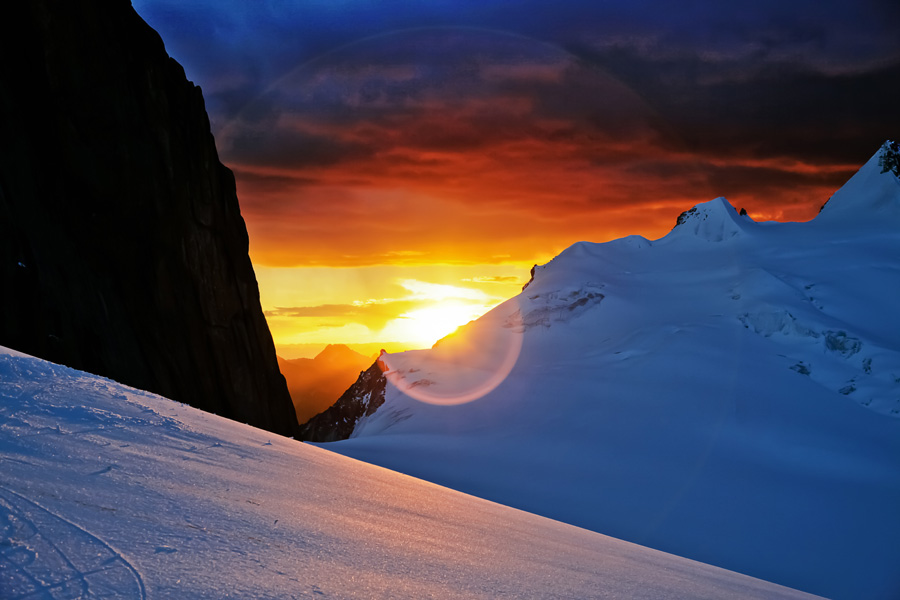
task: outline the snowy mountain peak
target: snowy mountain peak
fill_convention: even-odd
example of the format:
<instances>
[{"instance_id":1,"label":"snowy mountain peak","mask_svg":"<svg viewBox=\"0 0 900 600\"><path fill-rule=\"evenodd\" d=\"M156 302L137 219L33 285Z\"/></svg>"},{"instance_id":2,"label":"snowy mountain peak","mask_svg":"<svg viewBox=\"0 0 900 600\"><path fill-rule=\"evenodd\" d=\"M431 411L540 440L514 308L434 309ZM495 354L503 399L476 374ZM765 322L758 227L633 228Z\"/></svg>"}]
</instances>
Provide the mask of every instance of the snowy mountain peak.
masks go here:
<instances>
[{"instance_id":1,"label":"snowy mountain peak","mask_svg":"<svg viewBox=\"0 0 900 600\"><path fill-rule=\"evenodd\" d=\"M525 286L533 296L535 288L552 288L560 277L567 282L574 272L584 272L589 281L597 264L603 264L610 268L620 268L615 266L629 263L633 256L653 246L653 242L639 235L629 235L624 237L603 243L581 241L571 245L545 265L535 265L532 270L532 280Z\"/></svg>"},{"instance_id":2,"label":"snowy mountain peak","mask_svg":"<svg viewBox=\"0 0 900 600\"><path fill-rule=\"evenodd\" d=\"M652 243L641 235L629 235L604 243L598 243L582 241L574 244L563 251L558 258L569 259L600 258L615 253L626 253L651 247Z\"/></svg>"},{"instance_id":3,"label":"snowy mountain peak","mask_svg":"<svg viewBox=\"0 0 900 600\"><path fill-rule=\"evenodd\" d=\"M734 207L722 196L713 200L699 204L679 215L674 229L666 237L672 239L678 239L684 236L695 237L710 242L722 242L739 236L744 231L744 224L753 221L745 215L740 215Z\"/></svg>"},{"instance_id":4,"label":"snowy mountain peak","mask_svg":"<svg viewBox=\"0 0 900 600\"><path fill-rule=\"evenodd\" d=\"M895 162L898 151L896 142L888 141L859 169L860 170L830 198L816 218L816 222L831 223L856 223L863 220L874 225L887 226L894 229L900 225L900 177L884 164L891 165L891 156Z\"/></svg>"},{"instance_id":5,"label":"snowy mountain peak","mask_svg":"<svg viewBox=\"0 0 900 600\"><path fill-rule=\"evenodd\" d=\"M755 223L722 198L694 206L665 238L651 242L635 236L604 243L577 242L544 266L536 266L527 289L429 349L381 357L390 370L356 386L332 429L352 429L352 437L330 446L335 451L547 516L835 598L899 598L900 487L896 485L900 464L900 280L896 257L900 256L900 183L892 172L883 172L877 155L835 195L820 217L808 223ZM366 414L349 427L342 414L367 397Z\"/></svg>"}]
</instances>

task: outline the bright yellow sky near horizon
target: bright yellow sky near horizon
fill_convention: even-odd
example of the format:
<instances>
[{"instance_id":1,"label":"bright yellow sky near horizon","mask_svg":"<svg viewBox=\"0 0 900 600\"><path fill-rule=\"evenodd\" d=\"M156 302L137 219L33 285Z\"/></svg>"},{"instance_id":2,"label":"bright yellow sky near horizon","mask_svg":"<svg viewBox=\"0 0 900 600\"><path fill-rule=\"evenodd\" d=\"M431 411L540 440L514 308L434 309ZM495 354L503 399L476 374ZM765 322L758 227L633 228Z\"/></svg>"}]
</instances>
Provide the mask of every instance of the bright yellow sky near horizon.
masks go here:
<instances>
[{"instance_id":1,"label":"bright yellow sky near horizon","mask_svg":"<svg viewBox=\"0 0 900 600\"><path fill-rule=\"evenodd\" d=\"M477 318L495 306L519 293L528 279L533 262L474 265L391 265L348 267L274 267L255 264L262 305L279 355L285 358L313 357L328 344L342 343L364 354L372 354L383 348L392 351L429 347L459 326ZM535 262L545 262L552 257L538 257Z\"/></svg>"}]
</instances>

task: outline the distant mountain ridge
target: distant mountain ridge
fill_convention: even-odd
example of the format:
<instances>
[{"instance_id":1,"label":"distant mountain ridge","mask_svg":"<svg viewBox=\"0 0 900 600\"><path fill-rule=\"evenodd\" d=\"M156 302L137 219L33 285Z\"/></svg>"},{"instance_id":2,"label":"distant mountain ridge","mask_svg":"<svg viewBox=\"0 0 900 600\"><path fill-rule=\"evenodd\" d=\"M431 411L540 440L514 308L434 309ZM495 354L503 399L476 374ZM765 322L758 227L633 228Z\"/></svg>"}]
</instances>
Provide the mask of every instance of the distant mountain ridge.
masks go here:
<instances>
[{"instance_id":1,"label":"distant mountain ridge","mask_svg":"<svg viewBox=\"0 0 900 600\"><path fill-rule=\"evenodd\" d=\"M248 235L240 213L233 174L219 162L200 89L188 81L181 66L168 56L159 35L143 22L126 0L98 1L37 0L5 2L0 10L0 140L0 344L103 376L285 435L295 433L296 421L285 382L278 370L272 339L260 307L258 289L248 252Z\"/></svg>"},{"instance_id":2,"label":"distant mountain ridge","mask_svg":"<svg viewBox=\"0 0 900 600\"><path fill-rule=\"evenodd\" d=\"M323 440L341 430L350 439L326 445L334 451L569 523L832 598L900 598L900 510L900 262L900 178L879 168L880 150L834 195L815 219L805 223L755 222L720 197L686 212L668 235L654 242L635 235L601 244L579 242L533 272L533 279L521 293L427 350L382 355L383 371L367 371L334 408L306 424L304 435ZM513 367L498 380L482 367L516 339L521 349ZM487 394L462 404L466 379Z\"/></svg>"},{"instance_id":3,"label":"distant mountain ridge","mask_svg":"<svg viewBox=\"0 0 900 600\"><path fill-rule=\"evenodd\" d=\"M343 344L329 344L317 355L312 359L303 358L293 359L278 358L279 367L287 382L299 423L304 423L314 416L328 409L371 363L372 359L355 351Z\"/></svg>"}]
</instances>

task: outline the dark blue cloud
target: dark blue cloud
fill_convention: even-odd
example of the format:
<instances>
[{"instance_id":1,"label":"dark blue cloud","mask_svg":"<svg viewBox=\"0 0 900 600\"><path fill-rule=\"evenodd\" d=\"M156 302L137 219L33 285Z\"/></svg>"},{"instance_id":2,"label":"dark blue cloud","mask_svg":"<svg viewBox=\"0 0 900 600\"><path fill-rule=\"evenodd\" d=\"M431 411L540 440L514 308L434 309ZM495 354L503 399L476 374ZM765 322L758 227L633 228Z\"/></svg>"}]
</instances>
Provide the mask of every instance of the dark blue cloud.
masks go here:
<instances>
[{"instance_id":1,"label":"dark blue cloud","mask_svg":"<svg viewBox=\"0 0 900 600\"><path fill-rule=\"evenodd\" d=\"M433 177L438 160L415 152L487 152L508 142L543 141L555 151L581 152L585 163L599 168L618 160L633 172L665 179L689 164L715 192L733 195L783 186L821 188L839 184L846 166L865 161L886 137L900 137L900 4L893 0L694 2L571 0L431 0L323 0L248 2L233 0L134 0L135 9L162 35L169 51L203 89L224 158L236 166L310 169L348 165L348 169L387 153L406 177ZM824 175L778 168L778 161L822 166ZM657 149L644 160L620 154L629 145ZM304 172L282 180L272 176L266 186L314 180ZM666 163L665 152L682 157Z\"/></svg>"},{"instance_id":2,"label":"dark blue cloud","mask_svg":"<svg viewBox=\"0 0 900 600\"><path fill-rule=\"evenodd\" d=\"M439 27L401 30L346 45L300 65L230 118L218 137L225 160L244 165L303 168L354 162L380 154L391 154L391 160L422 164L428 152L461 153L492 149L501 156L510 144L518 146L512 153L522 157L523 144L538 142L555 150L581 154L585 161L597 160L601 141L615 139L622 143L663 132L654 131L652 111L630 89L602 68L553 45L496 30Z\"/></svg>"},{"instance_id":3,"label":"dark blue cloud","mask_svg":"<svg viewBox=\"0 0 900 600\"><path fill-rule=\"evenodd\" d=\"M613 44L631 44L653 53L702 52L709 56L754 54L775 59L791 56L811 61L862 63L892 56L897 59L900 46L896 35L900 14L897 3L849 0L838 2L798 1L788 2L767 0L738 4L716 1L671 3L659 0L620 2L576 0L541 1L535 0L497 1L410 2L406 0L270 2L135 0L136 10L162 33L174 55L192 71L203 72L230 67L229 62L253 56L275 75L324 52L365 37L408 28L444 26L484 27L523 34L554 44L578 44L600 48Z\"/></svg>"},{"instance_id":4,"label":"dark blue cloud","mask_svg":"<svg viewBox=\"0 0 900 600\"><path fill-rule=\"evenodd\" d=\"M716 1L670 3L654 0L619 2L589 0L558 0L554 2L534 0L467 0L412 2L405 0L367 0L276 2L134 0L137 11L162 34L171 54L185 66L188 74L204 86L216 110L232 112L246 99L303 63L361 39L402 29L426 27L478 27L525 35L550 44L585 51L586 55L610 57L615 49L641 60L646 71L659 64L657 76L664 84L666 68L674 61L703 61L709 70L722 69L709 77L734 77L733 68L762 68L787 62L828 74L864 71L900 61L900 4L894 1L846 0L838 2L765 0L738 4Z\"/></svg>"}]
</instances>

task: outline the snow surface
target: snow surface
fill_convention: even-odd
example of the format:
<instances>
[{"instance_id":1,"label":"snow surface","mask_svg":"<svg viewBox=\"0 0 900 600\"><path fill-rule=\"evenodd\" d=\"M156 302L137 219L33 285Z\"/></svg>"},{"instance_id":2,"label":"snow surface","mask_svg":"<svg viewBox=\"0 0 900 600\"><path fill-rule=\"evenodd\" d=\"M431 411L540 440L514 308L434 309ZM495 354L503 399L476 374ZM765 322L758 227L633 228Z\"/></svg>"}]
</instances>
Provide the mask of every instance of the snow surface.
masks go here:
<instances>
[{"instance_id":1,"label":"snow surface","mask_svg":"<svg viewBox=\"0 0 900 600\"><path fill-rule=\"evenodd\" d=\"M577 243L536 272L524 292L426 351L382 355L390 382L382 408L359 422L351 439L326 445L328 449L534 513L811 592L837 598L900 598L900 211L900 181L891 173L881 174L875 156L832 198L819 217L808 223L756 223L721 198L696 206L667 237L652 242L635 235L604 244ZM475 366L488 363L513 347L517 357L499 382L482 374L484 397L463 403L454 402L482 384L472 381Z\"/></svg>"},{"instance_id":2,"label":"snow surface","mask_svg":"<svg viewBox=\"0 0 900 600\"><path fill-rule=\"evenodd\" d=\"M0 348L0 598L565 598L807 598L806 594L515 510L312 447L100 378Z\"/></svg>"}]
</instances>

